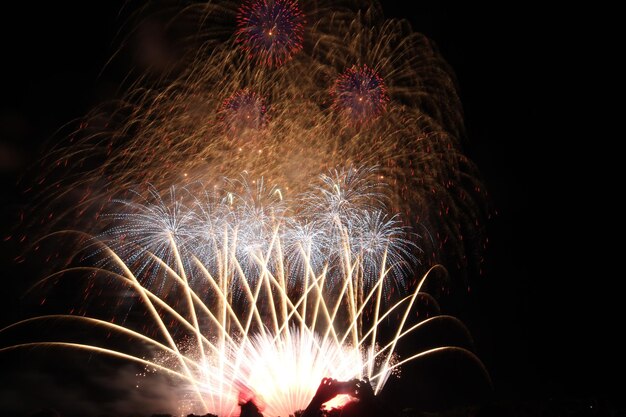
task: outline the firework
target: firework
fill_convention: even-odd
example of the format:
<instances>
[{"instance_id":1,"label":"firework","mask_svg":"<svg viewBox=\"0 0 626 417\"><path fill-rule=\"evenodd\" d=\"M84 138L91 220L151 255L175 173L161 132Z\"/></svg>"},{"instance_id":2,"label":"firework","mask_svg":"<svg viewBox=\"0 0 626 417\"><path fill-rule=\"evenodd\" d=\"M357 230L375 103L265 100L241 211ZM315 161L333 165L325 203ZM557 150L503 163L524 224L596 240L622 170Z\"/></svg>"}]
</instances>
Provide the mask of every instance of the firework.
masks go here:
<instances>
[{"instance_id":1,"label":"firework","mask_svg":"<svg viewBox=\"0 0 626 417\"><path fill-rule=\"evenodd\" d=\"M383 112L389 99L387 95L385 85L381 77L373 70L366 66L350 68L340 75L336 81L331 92L334 100L333 106L336 110L351 123L355 125L362 125L373 120Z\"/></svg>"},{"instance_id":2,"label":"firework","mask_svg":"<svg viewBox=\"0 0 626 417\"><path fill-rule=\"evenodd\" d=\"M74 273L86 275L84 299L99 299L93 281L103 280L133 301L118 296L112 323L81 313L51 318L100 327L128 337L146 347L144 354L98 344L67 341L29 342L0 349L45 345L88 350L127 359L181 380L193 408L232 416L242 393L263 399L268 415L287 415L306 406L322 377L345 379L369 377L378 393L394 370L408 361L456 347L443 347L399 357L398 342L425 324L414 320L425 278L442 268L436 263L443 258L462 270L470 263L468 255L482 244L483 190L472 162L462 154L462 113L451 71L431 43L402 21L384 20L375 2L363 9L348 4L332 8L323 1L251 0L240 6L224 1L186 8L171 21L189 22L198 35L196 46L186 44L180 66L154 80L139 78L118 103L96 109L46 154L34 182L43 189L30 217L46 219L37 226L40 233L69 228L95 237L80 241L81 265L62 269L36 285L35 289ZM138 309L150 320L139 330L132 327L133 312ZM27 319L22 325L48 318Z\"/></svg>"},{"instance_id":3,"label":"firework","mask_svg":"<svg viewBox=\"0 0 626 417\"><path fill-rule=\"evenodd\" d=\"M70 134L72 141L66 145L62 141L42 162L42 175L35 180L44 187L39 204L33 210L46 219L43 231L59 227L74 227L97 234L107 227L106 222L78 224L76 219L101 218L107 200L125 198L129 189L148 182L161 191L178 184L217 183L224 177L236 178L244 170L254 177L281 184L283 192L298 195L306 191L311 180L335 167L360 166L378 166L378 175L384 178L390 188L390 214L402 213L405 222L424 235L425 268L443 259L461 268L471 260L467 255L481 245L482 196L484 192L472 163L461 152L458 134L460 130L452 81L441 60L417 34L411 34L401 43L394 31L397 25L385 24L374 32L357 18L345 32L323 37L350 46L350 54L338 54L334 63L312 51L294 56L290 64L271 72L237 61L228 49L218 49L191 62L182 74L159 85L131 91L110 117L103 108L87 118L77 131ZM366 91L368 106L351 105L359 102L349 84L339 83L333 88L333 80L349 80L351 76L370 78L375 88ZM354 124L367 120L367 129L353 129ZM393 60L380 55L398 53L401 57ZM378 52L357 56L353 50ZM348 35L360 40L358 44L348 43ZM398 68L391 67L391 61L402 63ZM338 84L348 89L340 94Z\"/></svg>"},{"instance_id":4,"label":"firework","mask_svg":"<svg viewBox=\"0 0 626 417\"><path fill-rule=\"evenodd\" d=\"M117 201L118 211L110 216L114 225L99 237L86 240L81 259L89 265L69 267L33 285L33 290L63 277L90 271L85 299L95 297L94 281L105 280L107 288L128 288L138 303L122 304L111 312L113 322L130 315L119 308L142 311L151 324L142 326L142 330L92 317L84 310L74 315L54 315L29 319L0 331L5 332L22 325L47 319L105 328L111 333L122 335L146 347L147 355L99 344L62 341L22 343L0 349L8 350L20 347L53 346L96 352L143 364L148 372L162 372L180 380L181 398L191 410L203 410L225 416L237 415L242 394L264 403L266 415L286 415L305 408L324 376L344 380L368 377L377 393L400 364L446 350L458 350L477 362L473 354L460 348L444 346L400 358L396 351L399 341L430 322L413 320L427 273L407 296L405 283L417 249L408 230L395 218L387 218L383 184L374 181L376 170L350 167L326 173L312 189L293 201L286 200L278 187L267 187L264 181L248 179L225 180L223 189L172 188L163 196L152 187L128 200ZM389 337L388 319L396 317L396 326Z\"/></svg>"},{"instance_id":5,"label":"firework","mask_svg":"<svg viewBox=\"0 0 626 417\"><path fill-rule=\"evenodd\" d=\"M305 21L304 16L295 0L249 0L240 7L238 15L237 41L241 47L245 51L253 58L269 66L279 66L288 60L295 54L302 49L304 26Z\"/></svg>"},{"instance_id":6,"label":"firework","mask_svg":"<svg viewBox=\"0 0 626 417\"><path fill-rule=\"evenodd\" d=\"M219 113L219 116L223 124L225 129L235 136L238 136L248 130L258 130L267 124L267 107L264 99L254 92L247 90L242 90L235 93L225 101Z\"/></svg>"},{"instance_id":7,"label":"firework","mask_svg":"<svg viewBox=\"0 0 626 417\"><path fill-rule=\"evenodd\" d=\"M247 211L250 201L235 201L229 192L220 200L223 207L213 212L226 227L220 232L193 214L203 213L204 208L187 206L171 191L169 201L153 195L154 203L132 204L133 212L117 217L123 224L110 232L114 237L107 245L99 239L91 239L85 249L89 254L85 259L102 257L101 266L68 268L35 284L35 289L57 278L91 270L91 280L105 279L107 288L128 287L139 302L130 308L142 310L151 324L139 330L83 315L58 315L33 318L1 330L6 332L34 321L53 319L62 322L75 322L90 327L104 327L111 333L128 337L134 347L139 343L152 352L148 357L100 344L60 341L23 343L0 349L4 351L21 347L53 346L94 352L136 362L145 366L147 371L163 372L179 380L184 399L192 410L199 409L225 416L238 415L238 402L244 392L265 404L267 416L286 415L305 408L323 377L342 379L369 378L378 393L388 378L402 363L439 352L446 347L417 352L411 358L399 358L395 350L399 341L426 324L409 318L428 273L412 293L395 301L384 289L392 278L389 273L394 267L391 254L404 244L386 233L374 250L384 243L377 271L368 270L368 252L342 237L355 234L339 225L342 247L336 258L326 256L327 261L318 267L311 263L311 248L300 246L300 267L294 268L283 252L283 236L291 234L289 230L283 231L281 217L263 218ZM271 231L261 246L252 245L237 234L243 216L253 216ZM379 328L391 317L398 317L392 337L380 337ZM302 283L296 292L290 290L290 280ZM367 282L362 279L369 272L376 272ZM378 236L379 231L375 225L370 235Z\"/></svg>"},{"instance_id":8,"label":"firework","mask_svg":"<svg viewBox=\"0 0 626 417\"><path fill-rule=\"evenodd\" d=\"M187 260L186 269L195 270L189 259L198 258L212 275L218 275L222 259L216 254L231 240L237 240L232 253L249 285L255 283L264 272L258 268L258 259L267 253L278 255L269 250L275 239L280 238L282 260L272 257L266 260L274 272L279 264L290 288L301 287L304 268L328 266L326 283L329 287L342 280L334 277L341 270L345 254L354 261L358 259L358 272L365 283L376 282L379 277L382 259L386 259L389 276L397 278L390 284L388 280L383 287L388 291L389 285L404 288L404 276L417 261L415 254L419 252L415 240L416 236L395 216L390 218L387 214L382 184L373 181L376 170L351 167L323 175L310 191L293 199L287 199L277 186L268 187L263 180L251 180L247 176L223 180L224 188L200 192L196 189L178 189L174 187L163 197L151 186L145 196L139 194L131 200L118 200L121 210L108 216L116 223L99 238L118 242L112 247L129 263L136 264L138 259L150 260L149 253L168 264L176 263L169 248L174 241L183 260ZM159 281L161 268L158 261L154 266L143 265L137 269L140 275L149 270L154 274L151 283ZM185 256L188 251L194 256Z\"/></svg>"}]
</instances>

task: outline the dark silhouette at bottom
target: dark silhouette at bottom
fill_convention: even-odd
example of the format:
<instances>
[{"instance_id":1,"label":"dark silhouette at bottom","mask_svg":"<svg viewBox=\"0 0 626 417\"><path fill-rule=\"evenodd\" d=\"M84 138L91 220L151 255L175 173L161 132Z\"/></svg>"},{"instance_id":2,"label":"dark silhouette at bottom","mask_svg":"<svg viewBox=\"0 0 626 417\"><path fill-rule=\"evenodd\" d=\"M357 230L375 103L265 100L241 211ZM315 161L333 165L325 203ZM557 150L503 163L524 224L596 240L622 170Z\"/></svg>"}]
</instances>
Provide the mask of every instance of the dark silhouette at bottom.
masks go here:
<instances>
[{"instance_id":1,"label":"dark silhouette at bottom","mask_svg":"<svg viewBox=\"0 0 626 417\"><path fill-rule=\"evenodd\" d=\"M264 417L253 400L250 400L244 403L238 403L241 408L241 412L240 417Z\"/></svg>"},{"instance_id":2,"label":"dark silhouette at bottom","mask_svg":"<svg viewBox=\"0 0 626 417\"><path fill-rule=\"evenodd\" d=\"M376 397L368 379L361 380L355 379L348 381L340 381L330 378L324 378L321 382L313 398L305 410L295 412L295 417L393 417L394 413L390 410L382 406ZM328 411L322 411L322 405L341 394L346 394L351 396L352 400L339 409L332 409ZM244 403L240 403L241 411L240 417L264 417L252 399Z\"/></svg>"},{"instance_id":3,"label":"dark silhouette at bottom","mask_svg":"<svg viewBox=\"0 0 626 417\"><path fill-rule=\"evenodd\" d=\"M329 378L324 378L321 382L315 395L308 406L299 417L316 417L320 416L345 417L377 417L382 416L391 417L395 414L382 404L376 396L368 379L366 378L362 380L355 379L348 381L339 381ZM327 412L323 412L321 408L323 404L331 400L341 394L346 394L352 397L352 400L339 409L333 409Z\"/></svg>"}]
</instances>

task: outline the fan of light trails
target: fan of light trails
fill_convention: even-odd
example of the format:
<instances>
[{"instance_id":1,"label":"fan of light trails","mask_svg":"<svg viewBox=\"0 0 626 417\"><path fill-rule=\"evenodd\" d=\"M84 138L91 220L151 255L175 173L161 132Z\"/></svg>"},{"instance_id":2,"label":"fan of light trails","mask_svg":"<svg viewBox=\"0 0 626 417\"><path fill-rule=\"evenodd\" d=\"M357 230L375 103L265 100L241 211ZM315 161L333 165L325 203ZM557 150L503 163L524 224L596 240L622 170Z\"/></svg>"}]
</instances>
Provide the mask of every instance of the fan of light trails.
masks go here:
<instances>
[{"instance_id":1,"label":"fan of light trails","mask_svg":"<svg viewBox=\"0 0 626 417\"><path fill-rule=\"evenodd\" d=\"M395 351L401 339L428 322L415 323L408 317L427 274L413 293L394 303L386 303L382 296L388 266L383 259L379 278L363 297L357 297L353 273L359 260L345 258L345 273L338 296L330 297L324 286L329 273L326 267L318 272L309 267L304 279L306 290L300 297L289 297L284 275L271 272L267 261L280 246L278 229L268 253L259 253L257 259L259 269L263 271L254 285L248 285L237 259L229 255L236 241L226 243L225 251L219 253L225 262L222 274L214 277L196 257L192 260L204 276L204 285L211 288L210 295L214 301L207 305L202 299L207 296L198 290L202 285L190 286L186 269L178 255L179 249L172 238L170 249L176 261L176 265L169 265L155 257L178 290L173 301L171 294L157 295L159 289L147 286L119 256L102 243L97 243L121 273L103 269L96 271L93 279L102 278L121 282L133 290L150 316L156 335L148 335L117 324L89 317L66 315L44 316L26 320L5 328L2 332L39 320L77 321L89 327L103 327L111 332L127 336L136 343L142 344L153 356L142 356L107 347L104 340L102 345L58 341L24 343L2 348L0 352L23 347L52 346L89 351L145 364L147 370L165 373L179 379L187 388L186 402L191 403L191 409L216 413L220 416L239 415L238 402L242 395L249 395L265 405L265 416L287 415L307 406L322 378L329 377L343 380L368 377L378 393L387 379L402 363L439 350L417 352L410 358L399 358ZM382 340L377 333L381 324L392 316L398 322L390 340ZM246 303L232 304L233 294L229 289L236 277L240 278ZM53 276L36 284L42 285ZM73 271L69 269L61 272L68 274Z\"/></svg>"},{"instance_id":2,"label":"fan of light trails","mask_svg":"<svg viewBox=\"0 0 626 417\"><path fill-rule=\"evenodd\" d=\"M3 332L34 321L54 319L107 328L109 332L127 336L146 348L144 355L103 344L68 342L28 342L0 349L35 346L59 346L102 353L145 364L147 370L166 373L180 379L186 388L185 398L191 409L226 416L236 415L242 395L264 403L266 416L288 415L307 406L322 378L330 377L342 380L368 377L378 393L389 377L402 363L442 349L436 349L401 358L397 353L398 342L430 321L416 322L414 313L419 292L431 269L411 293L402 295L404 277L416 247L406 239L406 230L385 217L384 197L370 177L372 170L347 168L322 176L320 183L294 205L284 199L278 188L265 186L264 181L230 180L228 189L200 193L173 189L163 197L153 189L123 204L126 210L113 216L118 224L100 239L90 238L85 250L90 265L65 269L35 284L34 289L75 273L84 275L87 281L102 280L123 295L130 290L151 322L140 331L133 328L131 319L126 326L80 315L35 317L5 328ZM113 320L121 322L126 313L119 310ZM86 298L98 296L88 290Z\"/></svg>"}]
</instances>

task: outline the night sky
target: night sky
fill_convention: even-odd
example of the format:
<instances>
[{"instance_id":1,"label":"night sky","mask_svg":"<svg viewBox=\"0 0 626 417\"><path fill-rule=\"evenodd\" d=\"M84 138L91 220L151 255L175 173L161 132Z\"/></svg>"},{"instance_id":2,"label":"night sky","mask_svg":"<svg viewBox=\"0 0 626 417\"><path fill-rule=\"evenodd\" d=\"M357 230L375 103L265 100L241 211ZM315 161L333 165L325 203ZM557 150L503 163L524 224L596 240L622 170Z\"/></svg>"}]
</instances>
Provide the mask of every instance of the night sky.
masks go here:
<instances>
[{"instance_id":1,"label":"night sky","mask_svg":"<svg viewBox=\"0 0 626 417\"><path fill-rule=\"evenodd\" d=\"M611 317L617 308L608 305L609 277L593 273L581 263L589 253L565 229L584 228L585 219L566 219L566 208L557 202L568 186L557 168L544 169L546 160L553 159L552 150L561 146L546 125L543 113L550 96L545 90L554 74L544 59L547 41L538 31L541 15L525 4L493 7L465 2L461 7L448 1L434 2L382 2L387 17L408 17L414 29L433 39L457 76L467 129L464 147L480 169L490 195L494 215L487 228L489 242L482 276L471 276L471 290L462 305L449 307L468 327L475 339L477 355L484 361L495 383L495 401L513 404L572 399L586 404L605 399L617 407L623 399L622 383L610 381L624 369L619 347L607 335L624 329ZM115 48L115 36L121 24L118 13L124 1L97 1L77 5L48 3L34 5L27 1L5 12L1 28L3 83L0 113L0 231L3 238L12 233L20 206L27 202L17 181L58 127L84 114L102 101L115 98L130 63L122 59L100 74ZM18 296L38 274L27 265L14 263L20 247L12 240L0 242L0 261L2 276L0 328L28 315ZM0 390L5 390L12 384L6 379L20 367L0 358ZM33 377L33 391L46 390L47 377ZM0 392L0 411L7 399ZM95 393L90 401L97 403L102 398ZM71 376L80 382L80 373Z\"/></svg>"}]
</instances>

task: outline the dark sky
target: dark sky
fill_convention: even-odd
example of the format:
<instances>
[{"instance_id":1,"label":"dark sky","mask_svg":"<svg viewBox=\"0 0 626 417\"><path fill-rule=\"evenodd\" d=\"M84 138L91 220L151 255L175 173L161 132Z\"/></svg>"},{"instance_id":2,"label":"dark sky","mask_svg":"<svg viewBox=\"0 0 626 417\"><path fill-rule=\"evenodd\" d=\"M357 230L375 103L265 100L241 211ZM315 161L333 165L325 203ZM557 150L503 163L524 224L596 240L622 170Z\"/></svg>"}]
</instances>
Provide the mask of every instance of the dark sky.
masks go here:
<instances>
[{"instance_id":1,"label":"dark sky","mask_svg":"<svg viewBox=\"0 0 626 417\"><path fill-rule=\"evenodd\" d=\"M620 385L610 382L607 376L623 370L618 347L608 342L606 332L613 332L610 308L605 308L599 284L585 285L586 268L576 268L578 252L561 254L577 246L572 242L564 242L564 208L554 203L562 190L549 171L543 169L547 153L558 145L551 142L542 112L547 101L545 78L551 76L544 57L546 40L540 32L541 14L528 3L495 7L473 3L394 1L382 3L387 17L408 17L414 29L432 38L457 74L468 133L466 149L481 169L497 214L488 226L489 246L486 254L485 275L476 277L463 311L458 312L475 336L478 353L492 374L498 398L515 401L556 397L593 398L619 398ZM0 171L1 231L4 237L14 223L17 209L24 201L15 185L20 173L34 160L44 142L63 124L84 114L95 105L116 96L116 89L125 73L122 66L98 74L114 50L114 38L121 23L118 16L122 1L100 1L77 4L50 2L34 5L26 1L6 12L1 27L3 82L0 116ZM11 241L1 243L2 288L2 326L22 316L18 295L24 286L25 275L36 272L14 264L17 246ZM543 194L553 193L547 200Z\"/></svg>"}]
</instances>

